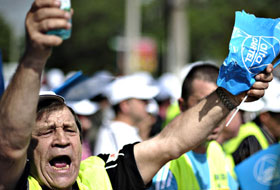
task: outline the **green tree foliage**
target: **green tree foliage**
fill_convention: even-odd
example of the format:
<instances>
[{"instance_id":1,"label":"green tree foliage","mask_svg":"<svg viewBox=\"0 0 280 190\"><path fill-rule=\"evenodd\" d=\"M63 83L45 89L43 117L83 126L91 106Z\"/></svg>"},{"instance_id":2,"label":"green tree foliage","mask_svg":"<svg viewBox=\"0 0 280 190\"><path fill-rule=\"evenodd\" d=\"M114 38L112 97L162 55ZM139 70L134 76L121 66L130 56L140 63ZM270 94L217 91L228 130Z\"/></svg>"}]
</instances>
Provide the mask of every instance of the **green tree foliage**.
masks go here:
<instances>
[{"instance_id":1,"label":"green tree foliage","mask_svg":"<svg viewBox=\"0 0 280 190\"><path fill-rule=\"evenodd\" d=\"M72 1L72 5L74 9L72 37L64 42L62 46L55 48L47 66L50 67L58 67L67 72L73 70L81 70L87 74L92 74L98 70L106 69L114 73L118 73L117 66L117 54L110 46L110 42L117 36L123 36L124 31L125 9L125 0L115 1L94 0L94 1L83 0L79 1ZM235 11L239 11L244 10L259 17L275 18L280 17L279 11L280 1L276 0L188 0L186 8L190 34L190 60L186 60L186 63L201 60L211 59L216 60L220 65L228 53L228 47L234 23ZM142 0L142 35L151 37L155 39L157 43L159 54L159 60L165 57L166 52L167 32L167 24L170 7L168 7L170 0L165 0L161 1L155 0Z\"/></svg>"},{"instance_id":2,"label":"green tree foliage","mask_svg":"<svg viewBox=\"0 0 280 190\"><path fill-rule=\"evenodd\" d=\"M154 74L159 76L162 72L162 62L163 58L166 53L167 46L166 42L167 38L167 22L168 18L166 2L164 1L156 1L158 0L151 1L147 0L146 4L144 0L142 11L142 36L150 37L155 40L157 44L158 58L158 71Z\"/></svg>"},{"instance_id":3,"label":"green tree foliage","mask_svg":"<svg viewBox=\"0 0 280 190\"><path fill-rule=\"evenodd\" d=\"M10 27L1 15L0 16L0 48L2 52L2 58L3 62L9 62L10 49L11 39L12 35Z\"/></svg>"}]
</instances>

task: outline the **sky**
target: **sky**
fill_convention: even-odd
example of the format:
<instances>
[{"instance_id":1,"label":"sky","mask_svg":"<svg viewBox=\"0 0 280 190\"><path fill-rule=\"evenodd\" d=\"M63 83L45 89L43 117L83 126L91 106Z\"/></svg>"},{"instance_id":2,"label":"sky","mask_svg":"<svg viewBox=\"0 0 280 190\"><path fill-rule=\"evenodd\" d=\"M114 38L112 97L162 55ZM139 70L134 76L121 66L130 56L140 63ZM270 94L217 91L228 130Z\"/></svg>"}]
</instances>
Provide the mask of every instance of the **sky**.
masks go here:
<instances>
[{"instance_id":1,"label":"sky","mask_svg":"<svg viewBox=\"0 0 280 190\"><path fill-rule=\"evenodd\" d=\"M34 0L0 0L0 14L5 17L4 18L10 25L14 31L14 33L17 37L23 35L24 31L24 22L25 16L27 12L30 8L33 1Z\"/></svg>"}]
</instances>

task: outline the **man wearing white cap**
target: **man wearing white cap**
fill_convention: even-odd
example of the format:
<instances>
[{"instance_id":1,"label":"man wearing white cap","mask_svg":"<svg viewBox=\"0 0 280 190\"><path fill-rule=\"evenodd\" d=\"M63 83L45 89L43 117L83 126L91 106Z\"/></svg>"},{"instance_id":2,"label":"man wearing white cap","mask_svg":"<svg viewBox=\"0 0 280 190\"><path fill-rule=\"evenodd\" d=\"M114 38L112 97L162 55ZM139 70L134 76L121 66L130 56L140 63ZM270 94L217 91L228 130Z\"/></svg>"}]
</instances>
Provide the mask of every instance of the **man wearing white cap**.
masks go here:
<instances>
[{"instance_id":1,"label":"man wearing white cap","mask_svg":"<svg viewBox=\"0 0 280 190\"><path fill-rule=\"evenodd\" d=\"M46 34L46 31L57 29L70 29L72 25L68 22L71 17L70 13L60 9L61 1L51 0L35 0L26 18L27 46L16 72L12 80L0 100L0 189L20 189L28 190L52 189L61 190L110 189L134 190L145 189L157 171L170 160L175 159L184 153L192 149L202 142L225 116L235 107L239 105L244 97L248 95L248 101L262 97L269 83L273 78L272 72L273 67L270 63L265 72L256 76L257 80L250 90L236 96L221 88L223 96L216 91L200 101L197 105L179 115L155 137L137 144L131 144L126 146L116 154L104 154L90 157L81 162L81 127L73 110L68 107L61 97L53 95L45 97L45 102L42 96L39 97L41 75L47 60L51 53L51 47L60 45L63 41L60 37Z\"/></svg>"},{"instance_id":2,"label":"man wearing white cap","mask_svg":"<svg viewBox=\"0 0 280 190\"><path fill-rule=\"evenodd\" d=\"M237 165L245 159L260 150L265 149L270 145L279 142L280 136L280 82L276 77L270 84L270 85L266 92L264 97L256 102L249 103L251 104L254 103L261 106L259 115L252 121L246 123L240 126L238 136L228 141L223 145L224 149L231 161L233 165Z\"/></svg>"},{"instance_id":3,"label":"man wearing white cap","mask_svg":"<svg viewBox=\"0 0 280 190\"><path fill-rule=\"evenodd\" d=\"M131 143L142 141L140 134L142 128L148 129L145 126L141 128L140 127L144 120L149 119L149 116L147 110L147 105L148 101L157 95L158 91L157 87L148 84L144 82L140 78L133 75L129 76L124 76L117 79L110 84L108 88L107 95L112 106L115 112L115 118L102 126L99 130L96 143L94 150L94 155L101 153L107 153L116 152L120 149L125 145Z\"/></svg>"}]
</instances>

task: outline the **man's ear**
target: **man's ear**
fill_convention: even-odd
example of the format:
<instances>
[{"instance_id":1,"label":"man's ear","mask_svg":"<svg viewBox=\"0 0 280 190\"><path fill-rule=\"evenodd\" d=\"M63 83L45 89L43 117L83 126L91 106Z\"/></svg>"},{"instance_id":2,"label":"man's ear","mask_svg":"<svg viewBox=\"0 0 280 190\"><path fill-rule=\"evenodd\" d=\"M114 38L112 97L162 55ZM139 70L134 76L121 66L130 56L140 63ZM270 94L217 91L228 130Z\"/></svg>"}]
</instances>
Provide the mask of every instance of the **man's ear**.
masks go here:
<instances>
[{"instance_id":1,"label":"man's ear","mask_svg":"<svg viewBox=\"0 0 280 190\"><path fill-rule=\"evenodd\" d=\"M270 114L267 112L263 112L265 113L260 113L259 117L262 123L264 123L265 126L267 123L271 118L270 119Z\"/></svg>"},{"instance_id":2,"label":"man's ear","mask_svg":"<svg viewBox=\"0 0 280 190\"><path fill-rule=\"evenodd\" d=\"M181 96L178 100L178 102L181 112L185 111L187 108L187 107L186 103L182 97Z\"/></svg>"}]
</instances>

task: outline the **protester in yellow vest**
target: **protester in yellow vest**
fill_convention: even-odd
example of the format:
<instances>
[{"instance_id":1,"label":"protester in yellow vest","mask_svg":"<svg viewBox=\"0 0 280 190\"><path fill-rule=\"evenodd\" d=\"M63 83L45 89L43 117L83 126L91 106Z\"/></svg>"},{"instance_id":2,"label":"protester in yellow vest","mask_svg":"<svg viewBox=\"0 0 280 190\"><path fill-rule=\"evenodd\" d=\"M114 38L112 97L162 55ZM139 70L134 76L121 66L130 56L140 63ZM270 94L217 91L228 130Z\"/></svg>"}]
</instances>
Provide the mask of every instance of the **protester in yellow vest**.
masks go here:
<instances>
[{"instance_id":1,"label":"protester in yellow vest","mask_svg":"<svg viewBox=\"0 0 280 190\"><path fill-rule=\"evenodd\" d=\"M279 91L280 87L280 83L278 79L274 79L267 90L265 95L262 99L258 100L258 103L262 103L263 107L260 109L260 113L254 120L241 125L238 136L227 141L223 145L224 150L228 155L229 160L231 161L233 165L237 165L245 159L260 150L265 149L270 145L279 142L280 134L280 93ZM249 103L251 104L255 102Z\"/></svg>"},{"instance_id":2,"label":"protester in yellow vest","mask_svg":"<svg viewBox=\"0 0 280 190\"><path fill-rule=\"evenodd\" d=\"M53 0L35 0L26 17L26 33L27 39L25 52L12 79L0 100L0 189L37 189L76 190L109 189L134 190L145 189L158 170L169 161L175 159L200 144L213 131L212 135L217 134L216 125L227 116L231 110L237 107L247 94L249 100L262 97L268 84L273 78L272 72L273 68L272 63L268 66L265 73L256 76L257 81L250 90L238 95L233 95L223 88L219 88L190 109L180 114L154 138L135 144L126 145L120 151L110 154L100 154L96 157L91 157L81 162L82 149L81 128L77 115L68 107L63 98L53 94L47 94L39 96L41 78L43 70L53 47L60 45L64 41L59 36L46 34L47 31L58 29L70 29L72 25L68 22L72 14L59 8L64 1Z\"/></svg>"},{"instance_id":3,"label":"protester in yellow vest","mask_svg":"<svg viewBox=\"0 0 280 190\"><path fill-rule=\"evenodd\" d=\"M162 127L164 128L167 124L171 122L176 116L180 114L180 110L179 105L177 101L174 102L168 106L167 110L166 111L166 117L165 119Z\"/></svg>"},{"instance_id":4,"label":"protester in yellow vest","mask_svg":"<svg viewBox=\"0 0 280 190\"><path fill-rule=\"evenodd\" d=\"M153 179L153 183L150 189L181 190L189 190L210 189L217 190L236 189L238 188L238 184L229 173L229 171L227 167L226 158L221 146L215 141L223 128L225 122L222 122L207 138L207 140L199 145L191 151L186 153L176 160L171 161L162 168ZM216 81L219 70L217 66L211 63L203 62L198 62L189 66L191 68L184 81L182 87L182 94L179 103L181 111L184 111L193 106L216 89Z\"/></svg>"}]
</instances>

